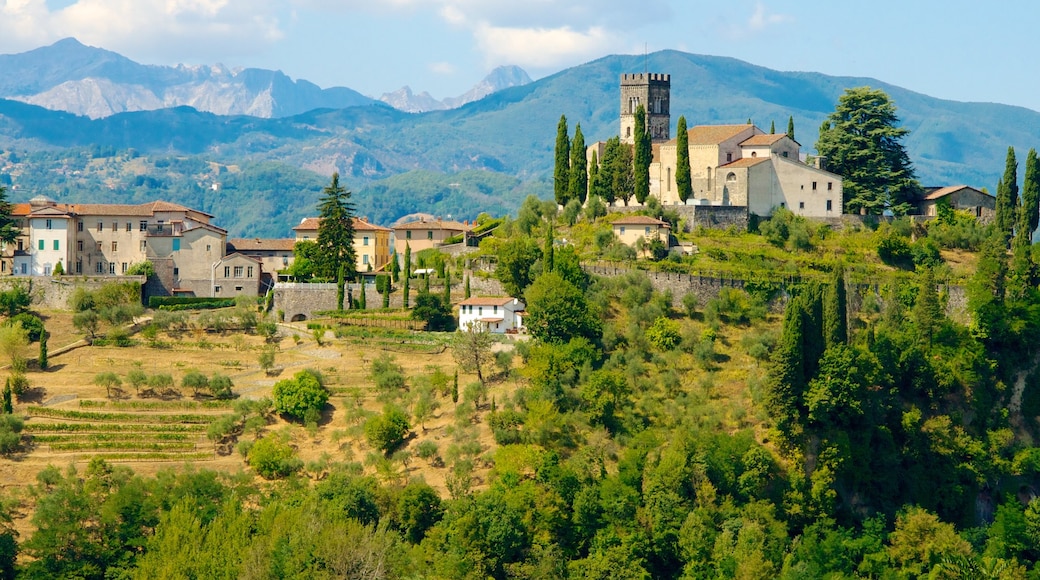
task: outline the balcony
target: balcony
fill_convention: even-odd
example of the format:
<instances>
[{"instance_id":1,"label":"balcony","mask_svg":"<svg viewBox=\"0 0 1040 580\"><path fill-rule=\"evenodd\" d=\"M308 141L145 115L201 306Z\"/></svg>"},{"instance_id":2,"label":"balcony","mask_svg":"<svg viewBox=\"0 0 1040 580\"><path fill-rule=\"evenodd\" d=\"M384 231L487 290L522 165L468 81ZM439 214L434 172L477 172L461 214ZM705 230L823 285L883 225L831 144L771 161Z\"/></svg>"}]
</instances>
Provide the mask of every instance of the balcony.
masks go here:
<instances>
[{"instance_id":1,"label":"balcony","mask_svg":"<svg viewBox=\"0 0 1040 580\"><path fill-rule=\"evenodd\" d=\"M183 231L183 225L178 223L173 224L149 224L144 232L147 237L171 237L180 236Z\"/></svg>"}]
</instances>

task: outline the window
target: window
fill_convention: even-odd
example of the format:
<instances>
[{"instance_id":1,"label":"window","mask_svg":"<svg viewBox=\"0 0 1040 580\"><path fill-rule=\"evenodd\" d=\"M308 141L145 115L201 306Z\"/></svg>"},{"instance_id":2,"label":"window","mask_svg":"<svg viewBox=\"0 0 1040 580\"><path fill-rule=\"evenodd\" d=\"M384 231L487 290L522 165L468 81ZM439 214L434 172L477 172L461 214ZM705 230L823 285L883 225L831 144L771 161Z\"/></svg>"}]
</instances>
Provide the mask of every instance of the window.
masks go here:
<instances>
[{"instance_id":1,"label":"window","mask_svg":"<svg viewBox=\"0 0 1040 580\"><path fill-rule=\"evenodd\" d=\"M78 222L77 223L77 231L82 232L84 229L83 223L84 222L80 221Z\"/></svg>"},{"instance_id":2,"label":"window","mask_svg":"<svg viewBox=\"0 0 1040 580\"><path fill-rule=\"evenodd\" d=\"M369 265L369 256L368 254L364 254L362 257L362 263L367 265L368 263Z\"/></svg>"},{"instance_id":3,"label":"window","mask_svg":"<svg viewBox=\"0 0 1040 580\"><path fill-rule=\"evenodd\" d=\"M818 190L817 189L817 182L813 180L811 189L814 191Z\"/></svg>"},{"instance_id":4,"label":"window","mask_svg":"<svg viewBox=\"0 0 1040 580\"><path fill-rule=\"evenodd\" d=\"M364 236L363 239L363 246L368 246L369 244L369 238L368 236Z\"/></svg>"},{"instance_id":5,"label":"window","mask_svg":"<svg viewBox=\"0 0 1040 580\"><path fill-rule=\"evenodd\" d=\"M127 262L123 262L121 265L121 271L124 275L127 272L128 268L128 264Z\"/></svg>"},{"instance_id":6,"label":"window","mask_svg":"<svg viewBox=\"0 0 1040 580\"><path fill-rule=\"evenodd\" d=\"M116 252L118 249L118 243L117 241L113 241L112 240L111 245L112 252Z\"/></svg>"},{"instance_id":7,"label":"window","mask_svg":"<svg viewBox=\"0 0 1040 580\"><path fill-rule=\"evenodd\" d=\"M96 242L96 250L97 252L101 252L102 250L102 243L103 242L100 241Z\"/></svg>"},{"instance_id":8,"label":"window","mask_svg":"<svg viewBox=\"0 0 1040 580\"><path fill-rule=\"evenodd\" d=\"M96 273L100 274L103 273L104 263L103 261L98 261L96 264Z\"/></svg>"},{"instance_id":9,"label":"window","mask_svg":"<svg viewBox=\"0 0 1040 580\"><path fill-rule=\"evenodd\" d=\"M826 200L826 211L832 211L832 200Z\"/></svg>"},{"instance_id":10,"label":"window","mask_svg":"<svg viewBox=\"0 0 1040 580\"><path fill-rule=\"evenodd\" d=\"M757 158L757 152L752 152L751 154L751 158Z\"/></svg>"},{"instance_id":11,"label":"window","mask_svg":"<svg viewBox=\"0 0 1040 580\"><path fill-rule=\"evenodd\" d=\"M247 278L252 278L254 274L254 268L253 266L249 266L248 268L247 266Z\"/></svg>"},{"instance_id":12,"label":"window","mask_svg":"<svg viewBox=\"0 0 1040 580\"><path fill-rule=\"evenodd\" d=\"M81 274L82 272L82 261L77 261L75 264L75 273L77 274Z\"/></svg>"},{"instance_id":13,"label":"window","mask_svg":"<svg viewBox=\"0 0 1040 580\"><path fill-rule=\"evenodd\" d=\"M140 243L140 251L142 252L146 251L147 245L147 241L145 240L141 240Z\"/></svg>"},{"instance_id":14,"label":"window","mask_svg":"<svg viewBox=\"0 0 1040 580\"><path fill-rule=\"evenodd\" d=\"M103 230L103 223L99 221L98 223L97 221L97 230L98 232L102 232Z\"/></svg>"},{"instance_id":15,"label":"window","mask_svg":"<svg viewBox=\"0 0 1040 580\"><path fill-rule=\"evenodd\" d=\"M624 236L625 234L625 226L620 226L620 235Z\"/></svg>"},{"instance_id":16,"label":"window","mask_svg":"<svg viewBox=\"0 0 1040 580\"><path fill-rule=\"evenodd\" d=\"M52 267L50 263L44 265L44 275L46 276L50 276L52 272Z\"/></svg>"},{"instance_id":17,"label":"window","mask_svg":"<svg viewBox=\"0 0 1040 580\"><path fill-rule=\"evenodd\" d=\"M427 234L427 238L428 240L432 240L433 238L433 233L432 231L428 231Z\"/></svg>"},{"instance_id":18,"label":"window","mask_svg":"<svg viewBox=\"0 0 1040 580\"><path fill-rule=\"evenodd\" d=\"M127 221L125 229L128 232L132 232L132 223Z\"/></svg>"},{"instance_id":19,"label":"window","mask_svg":"<svg viewBox=\"0 0 1040 580\"><path fill-rule=\"evenodd\" d=\"M832 191L833 187L833 182L828 182L827 185L827 189L828 191Z\"/></svg>"},{"instance_id":20,"label":"window","mask_svg":"<svg viewBox=\"0 0 1040 580\"><path fill-rule=\"evenodd\" d=\"M783 202L781 202L780 205L781 208L785 208L786 206L787 205Z\"/></svg>"},{"instance_id":21,"label":"window","mask_svg":"<svg viewBox=\"0 0 1040 580\"><path fill-rule=\"evenodd\" d=\"M789 153L787 151L783 151L781 155L783 156L781 157L787 158L789 157Z\"/></svg>"},{"instance_id":22,"label":"window","mask_svg":"<svg viewBox=\"0 0 1040 580\"><path fill-rule=\"evenodd\" d=\"M672 171L671 167L668 167L666 171L666 178L667 188L666 190L670 192L671 191L672 175Z\"/></svg>"},{"instance_id":23,"label":"window","mask_svg":"<svg viewBox=\"0 0 1040 580\"><path fill-rule=\"evenodd\" d=\"M175 251L179 251L181 248L181 240L178 238L176 238L172 240L172 250Z\"/></svg>"},{"instance_id":24,"label":"window","mask_svg":"<svg viewBox=\"0 0 1040 580\"><path fill-rule=\"evenodd\" d=\"M214 288L214 292L216 293L220 293L221 291L221 286L219 285L215 285Z\"/></svg>"},{"instance_id":25,"label":"window","mask_svg":"<svg viewBox=\"0 0 1040 580\"><path fill-rule=\"evenodd\" d=\"M726 177L726 182L731 183L736 181L737 177L735 173L733 172L729 172Z\"/></svg>"},{"instance_id":26,"label":"window","mask_svg":"<svg viewBox=\"0 0 1040 580\"><path fill-rule=\"evenodd\" d=\"M6 262L4 262L0 261L0 272L6 272Z\"/></svg>"},{"instance_id":27,"label":"window","mask_svg":"<svg viewBox=\"0 0 1040 580\"><path fill-rule=\"evenodd\" d=\"M77 250L78 252L82 252L83 250L83 242L82 240L78 240L77 243Z\"/></svg>"},{"instance_id":28,"label":"window","mask_svg":"<svg viewBox=\"0 0 1040 580\"><path fill-rule=\"evenodd\" d=\"M233 271L234 273L234 277L237 278L241 278L243 275L243 267L241 266L235 266Z\"/></svg>"},{"instance_id":29,"label":"window","mask_svg":"<svg viewBox=\"0 0 1040 580\"><path fill-rule=\"evenodd\" d=\"M116 267L116 263L114 262L110 262L109 265L109 274L115 274Z\"/></svg>"},{"instance_id":30,"label":"window","mask_svg":"<svg viewBox=\"0 0 1040 580\"><path fill-rule=\"evenodd\" d=\"M211 251L211 246L212 245L208 244L206 246L206 251L209 252Z\"/></svg>"},{"instance_id":31,"label":"window","mask_svg":"<svg viewBox=\"0 0 1040 580\"><path fill-rule=\"evenodd\" d=\"M118 230L118 222L114 222L116 221L112 222L112 230L113 232L117 232Z\"/></svg>"},{"instance_id":32,"label":"window","mask_svg":"<svg viewBox=\"0 0 1040 580\"><path fill-rule=\"evenodd\" d=\"M44 250L45 245L45 241L41 239L39 240L38 241L38 248L40 251Z\"/></svg>"},{"instance_id":33,"label":"window","mask_svg":"<svg viewBox=\"0 0 1040 580\"><path fill-rule=\"evenodd\" d=\"M645 229L644 235L647 236L649 236L651 232L650 231L651 229L648 225Z\"/></svg>"},{"instance_id":34,"label":"window","mask_svg":"<svg viewBox=\"0 0 1040 580\"><path fill-rule=\"evenodd\" d=\"M53 250L57 251L60 250L60 241L58 240L54 240L53 243Z\"/></svg>"},{"instance_id":35,"label":"window","mask_svg":"<svg viewBox=\"0 0 1040 580\"><path fill-rule=\"evenodd\" d=\"M146 220L141 220L139 223L139 230L143 232L147 231L147 225L148 225Z\"/></svg>"},{"instance_id":36,"label":"window","mask_svg":"<svg viewBox=\"0 0 1040 580\"><path fill-rule=\"evenodd\" d=\"M45 228L48 230L52 229L52 220L50 219L46 219L45 222Z\"/></svg>"},{"instance_id":37,"label":"window","mask_svg":"<svg viewBox=\"0 0 1040 580\"><path fill-rule=\"evenodd\" d=\"M224 269L224 276L225 278L230 277L230 271L231 271L229 266L225 266Z\"/></svg>"},{"instance_id":38,"label":"window","mask_svg":"<svg viewBox=\"0 0 1040 580\"><path fill-rule=\"evenodd\" d=\"M805 204L802 200L800 203L799 201L799 208L800 210L804 210L805 206Z\"/></svg>"},{"instance_id":39,"label":"window","mask_svg":"<svg viewBox=\"0 0 1040 580\"><path fill-rule=\"evenodd\" d=\"M173 273L174 277L179 277L179 269L178 267L174 267L173 269Z\"/></svg>"},{"instance_id":40,"label":"window","mask_svg":"<svg viewBox=\"0 0 1040 580\"><path fill-rule=\"evenodd\" d=\"M410 230L405 232L406 236L405 236L408 240L412 239L412 233Z\"/></svg>"},{"instance_id":41,"label":"window","mask_svg":"<svg viewBox=\"0 0 1040 580\"><path fill-rule=\"evenodd\" d=\"M241 292L243 289L243 287L241 286L236 286L235 288L236 292Z\"/></svg>"},{"instance_id":42,"label":"window","mask_svg":"<svg viewBox=\"0 0 1040 580\"><path fill-rule=\"evenodd\" d=\"M21 273L23 275L27 274L27 264L23 262L22 264L21 262L21 269L20 267Z\"/></svg>"},{"instance_id":43,"label":"window","mask_svg":"<svg viewBox=\"0 0 1040 580\"><path fill-rule=\"evenodd\" d=\"M17 242L17 247L18 251L22 251L25 250L23 246L24 242L22 239L18 239Z\"/></svg>"},{"instance_id":44,"label":"window","mask_svg":"<svg viewBox=\"0 0 1040 580\"><path fill-rule=\"evenodd\" d=\"M729 152L725 155L727 155L727 162L732 162L732 154L733 153Z\"/></svg>"}]
</instances>

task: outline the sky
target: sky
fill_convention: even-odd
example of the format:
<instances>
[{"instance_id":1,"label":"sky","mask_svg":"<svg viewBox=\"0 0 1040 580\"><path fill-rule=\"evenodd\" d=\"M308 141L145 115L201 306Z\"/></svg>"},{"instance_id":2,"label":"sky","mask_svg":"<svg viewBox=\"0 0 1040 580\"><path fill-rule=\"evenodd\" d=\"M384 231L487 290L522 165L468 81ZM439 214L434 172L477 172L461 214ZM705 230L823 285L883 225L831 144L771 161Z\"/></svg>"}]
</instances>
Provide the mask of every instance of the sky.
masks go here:
<instances>
[{"instance_id":1,"label":"sky","mask_svg":"<svg viewBox=\"0 0 1040 580\"><path fill-rule=\"evenodd\" d=\"M867 2L836 0L731 0L723 3L685 0L0 0L0 53L23 52L70 36L146 64L217 64L274 69L325 87L346 86L375 98L406 85L440 98L462 95L497 65L519 65L534 79L611 54L641 54L666 49L736 58L776 70L821 72L829 75L871 77L936 97L962 101L1000 102L1040 110L1040 76L1036 72L1040 51L1034 41L1036 23L1040 21L1040 1L1008 0L995 5L977 0L873 0Z\"/></svg>"}]
</instances>

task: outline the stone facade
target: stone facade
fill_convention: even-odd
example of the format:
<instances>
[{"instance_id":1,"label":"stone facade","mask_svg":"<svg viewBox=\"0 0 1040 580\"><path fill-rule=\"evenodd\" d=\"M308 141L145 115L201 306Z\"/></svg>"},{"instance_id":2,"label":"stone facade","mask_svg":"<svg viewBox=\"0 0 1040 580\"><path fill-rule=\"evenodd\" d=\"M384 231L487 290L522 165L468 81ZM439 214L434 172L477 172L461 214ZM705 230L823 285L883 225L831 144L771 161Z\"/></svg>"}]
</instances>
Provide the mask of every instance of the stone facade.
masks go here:
<instances>
[{"instance_id":1,"label":"stone facade","mask_svg":"<svg viewBox=\"0 0 1040 580\"><path fill-rule=\"evenodd\" d=\"M699 227L710 229L727 229L732 227L739 231L747 231L749 224L748 208L744 206L681 205L676 206L669 206L665 209L670 212L674 211L681 217L685 232L690 232ZM608 213L627 213L644 210L645 206L611 206L607 208Z\"/></svg>"},{"instance_id":2,"label":"stone facade","mask_svg":"<svg viewBox=\"0 0 1040 580\"><path fill-rule=\"evenodd\" d=\"M63 276L58 278L46 277L6 277L0 278L0 291L5 291L20 285L26 287L30 294L34 305L52 309L67 309L69 301L76 288L83 288L89 291L94 291L107 284L116 283L134 283L143 285L146 279L142 276L97 277Z\"/></svg>"},{"instance_id":3,"label":"stone facade","mask_svg":"<svg viewBox=\"0 0 1040 580\"><path fill-rule=\"evenodd\" d=\"M670 75L654 73L622 74L620 81L621 92L620 115L621 132L619 134L622 143L634 144L635 114L638 106L642 104L647 114L647 129L651 136L652 142L663 142L669 140L670 130Z\"/></svg>"}]
</instances>

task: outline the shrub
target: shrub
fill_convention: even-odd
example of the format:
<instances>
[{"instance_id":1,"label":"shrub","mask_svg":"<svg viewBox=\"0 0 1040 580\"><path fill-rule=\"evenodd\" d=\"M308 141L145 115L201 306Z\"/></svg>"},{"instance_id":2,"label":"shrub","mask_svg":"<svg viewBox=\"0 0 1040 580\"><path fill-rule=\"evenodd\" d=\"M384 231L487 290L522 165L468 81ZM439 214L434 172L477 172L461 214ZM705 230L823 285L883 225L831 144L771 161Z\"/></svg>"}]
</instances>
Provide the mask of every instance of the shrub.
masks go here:
<instances>
[{"instance_id":1,"label":"shrub","mask_svg":"<svg viewBox=\"0 0 1040 580\"><path fill-rule=\"evenodd\" d=\"M409 431L410 427L406 414L398 408L388 405L381 414L372 416L365 422L364 431L369 444L383 451L384 455L388 456L399 446L403 443Z\"/></svg>"},{"instance_id":2,"label":"shrub","mask_svg":"<svg viewBox=\"0 0 1040 580\"><path fill-rule=\"evenodd\" d=\"M44 324L42 320L37 315L26 312L22 312L9 319L6 324L10 325L16 323L21 323L22 328L28 333L29 342L35 342L39 340L45 331Z\"/></svg>"},{"instance_id":3,"label":"shrub","mask_svg":"<svg viewBox=\"0 0 1040 580\"><path fill-rule=\"evenodd\" d=\"M208 389L209 385L209 379L203 374L196 370L191 370L182 377L182 388L190 388L196 397L201 390Z\"/></svg>"},{"instance_id":4,"label":"shrub","mask_svg":"<svg viewBox=\"0 0 1040 580\"><path fill-rule=\"evenodd\" d=\"M521 437L519 426L523 423L521 414L515 411L506 409L489 414L489 425L492 431L496 443L500 445L506 445L520 443Z\"/></svg>"},{"instance_id":5,"label":"shrub","mask_svg":"<svg viewBox=\"0 0 1040 580\"><path fill-rule=\"evenodd\" d=\"M296 420L306 420L309 411L316 411L320 413L329 399L329 393L323 385L320 374L308 368L295 374L292 379L285 379L276 383L273 390L274 406L276 411Z\"/></svg>"},{"instance_id":6,"label":"shrub","mask_svg":"<svg viewBox=\"0 0 1040 580\"><path fill-rule=\"evenodd\" d=\"M10 414L0 415L0 454L8 454L18 450L21 440L21 432L24 427L24 421L21 417Z\"/></svg>"},{"instance_id":7,"label":"shrub","mask_svg":"<svg viewBox=\"0 0 1040 580\"><path fill-rule=\"evenodd\" d=\"M657 318L645 332L646 338L650 345L660 351L667 351L675 349L681 341L681 336L678 322L674 321L662 316Z\"/></svg>"},{"instance_id":8,"label":"shrub","mask_svg":"<svg viewBox=\"0 0 1040 580\"><path fill-rule=\"evenodd\" d=\"M282 436L271 434L258 440L249 447L246 453L248 463L258 474L266 479L275 479L289 476L299 470L302 466L302 461L295 457L295 451Z\"/></svg>"},{"instance_id":9,"label":"shrub","mask_svg":"<svg viewBox=\"0 0 1040 580\"><path fill-rule=\"evenodd\" d=\"M906 269L913 269L913 255L908 238L903 237L891 229L884 228L878 231L878 256L885 263L891 266Z\"/></svg>"},{"instance_id":10,"label":"shrub","mask_svg":"<svg viewBox=\"0 0 1040 580\"><path fill-rule=\"evenodd\" d=\"M232 389L233 385L232 380L228 377L219 373L214 375L209 381L208 386L213 396L219 399L228 399L233 397Z\"/></svg>"},{"instance_id":11,"label":"shrub","mask_svg":"<svg viewBox=\"0 0 1040 580\"><path fill-rule=\"evenodd\" d=\"M10 377L10 383L12 392L16 397L20 398L28 392L30 388L30 384L28 379L24 373L18 372L13 372Z\"/></svg>"}]
</instances>

